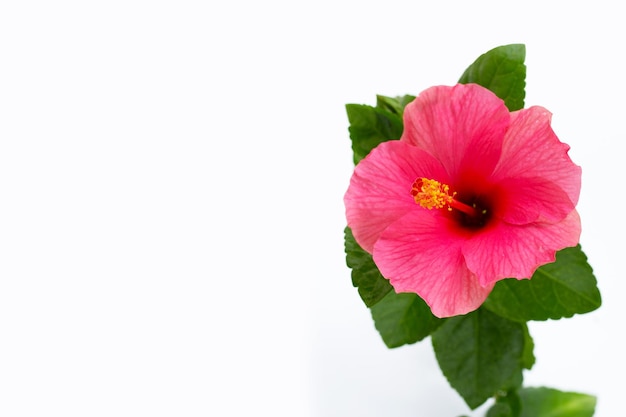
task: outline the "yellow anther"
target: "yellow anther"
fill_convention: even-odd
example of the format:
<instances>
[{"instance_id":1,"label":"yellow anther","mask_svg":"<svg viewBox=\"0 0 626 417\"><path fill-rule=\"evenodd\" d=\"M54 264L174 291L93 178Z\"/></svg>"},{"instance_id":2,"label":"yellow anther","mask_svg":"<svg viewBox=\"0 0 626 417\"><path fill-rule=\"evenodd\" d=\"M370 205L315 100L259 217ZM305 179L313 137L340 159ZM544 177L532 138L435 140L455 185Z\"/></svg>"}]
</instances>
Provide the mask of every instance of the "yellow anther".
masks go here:
<instances>
[{"instance_id":1,"label":"yellow anther","mask_svg":"<svg viewBox=\"0 0 626 417\"><path fill-rule=\"evenodd\" d=\"M424 208L431 209L435 208L439 209L451 205L454 196L450 195L449 185L439 183L438 181L425 178L419 178L412 184L411 194L417 204Z\"/></svg>"}]
</instances>

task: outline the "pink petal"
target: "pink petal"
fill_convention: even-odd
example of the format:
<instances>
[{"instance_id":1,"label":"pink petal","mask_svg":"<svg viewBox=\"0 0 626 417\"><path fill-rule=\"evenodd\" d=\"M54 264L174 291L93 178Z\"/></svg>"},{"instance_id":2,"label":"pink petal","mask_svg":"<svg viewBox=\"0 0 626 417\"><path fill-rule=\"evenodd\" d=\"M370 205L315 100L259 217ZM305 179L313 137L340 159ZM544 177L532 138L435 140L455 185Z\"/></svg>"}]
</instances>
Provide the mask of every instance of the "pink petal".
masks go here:
<instances>
[{"instance_id":1,"label":"pink petal","mask_svg":"<svg viewBox=\"0 0 626 417\"><path fill-rule=\"evenodd\" d=\"M440 163L427 153L415 147L400 141L395 140L382 143L370 152L367 157L359 162L351 178L349 187L344 197L348 225L352 230L355 239L363 249L371 253L375 242L386 227L411 210L421 209L415 202L410 193L413 182L420 177L425 177L442 181L447 180L445 172Z\"/></svg>"},{"instance_id":2,"label":"pink petal","mask_svg":"<svg viewBox=\"0 0 626 417\"><path fill-rule=\"evenodd\" d=\"M508 223L520 225L541 221L554 223L563 220L575 207L567 193L556 184L543 178L507 178L499 183L499 189L495 211L495 215Z\"/></svg>"},{"instance_id":3,"label":"pink petal","mask_svg":"<svg viewBox=\"0 0 626 417\"><path fill-rule=\"evenodd\" d=\"M490 174L498 161L505 132L510 122L510 114L503 101L487 89L475 84L459 85L453 87L439 86L430 88L421 93L415 100L406 106L404 114L404 132L401 139L424 149L442 162L453 180L469 173L484 177Z\"/></svg>"},{"instance_id":4,"label":"pink petal","mask_svg":"<svg viewBox=\"0 0 626 417\"><path fill-rule=\"evenodd\" d=\"M569 247L575 246L579 241L581 230L580 217L574 209L565 219L557 223L535 223L521 226L508 224L504 222L497 223L477 233L465 243L462 250L468 268L476 274L481 284L485 286L492 285L497 281L506 278L515 278L519 279L530 278L537 268L542 265L554 261L556 251Z\"/></svg>"},{"instance_id":5,"label":"pink petal","mask_svg":"<svg viewBox=\"0 0 626 417\"><path fill-rule=\"evenodd\" d=\"M550 127L551 113L542 107L535 106L511 113L511 125L505 136L502 151L502 155L492 175L492 181L497 181L507 178L542 178L555 184L565 192L574 206L577 204L581 186L581 168L573 163L568 154L569 146L561 142Z\"/></svg>"},{"instance_id":6,"label":"pink petal","mask_svg":"<svg viewBox=\"0 0 626 417\"><path fill-rule=\"evenodd\" d=\"M388 227L374 246L373 259L383 275L389 279L396 292L416 292L430 307L435 316L446 317L467 313L476 309L481 305L491 291L493 284L483 287L479 285L477 278L467 267L462 256L461 249L468 236L463 230L459 231L445 212L420 209L411 212Z\"/></svg>"}]
</instances>

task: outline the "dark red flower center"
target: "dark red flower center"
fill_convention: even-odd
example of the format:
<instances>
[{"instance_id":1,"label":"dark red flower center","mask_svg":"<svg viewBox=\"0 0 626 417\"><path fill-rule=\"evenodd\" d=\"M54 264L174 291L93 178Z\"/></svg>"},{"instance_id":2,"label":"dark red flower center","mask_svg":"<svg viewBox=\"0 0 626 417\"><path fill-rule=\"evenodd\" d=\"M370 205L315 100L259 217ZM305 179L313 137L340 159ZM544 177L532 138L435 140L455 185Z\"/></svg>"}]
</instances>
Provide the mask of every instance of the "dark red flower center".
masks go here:
<instances>
[{"instance_id":1,"label":"dark red flower center","mask_svg":"<svg viewBox=\"0 0 626 417\"><path fill-rule=\"evenodd\" d=\"M445 208L455 217L460 225L467 228L480 228L486 225L492 213L491 213L489 201L484 198L472 195L458 194L450 190L450 187L435 180L424 178L419 178L414 181L411 190L411 194L417 204L424 208L431 210Z\"/></svg>"}]
</instances>

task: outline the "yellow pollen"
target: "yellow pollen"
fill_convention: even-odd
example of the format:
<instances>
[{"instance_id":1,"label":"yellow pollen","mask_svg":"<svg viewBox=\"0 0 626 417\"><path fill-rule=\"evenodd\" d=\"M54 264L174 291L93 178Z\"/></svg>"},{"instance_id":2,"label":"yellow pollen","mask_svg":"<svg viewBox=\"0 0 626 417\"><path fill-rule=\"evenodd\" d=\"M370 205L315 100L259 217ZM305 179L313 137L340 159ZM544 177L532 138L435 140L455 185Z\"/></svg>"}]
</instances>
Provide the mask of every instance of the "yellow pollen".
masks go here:
<instances>
[{"instance_id":1,"label":"yellow pollen","mask_svg":"<svg viewBox=\"0 0 626 417\"><path fill-rule=\"evenodd\" d=\"M453 195L450 194L449 186L438 181L425 178L419 178L412 184L411 194L417 204L424 208L431 209L435 208L439 209L450 205L453 201Z\"/></svg>"}]
</instances>

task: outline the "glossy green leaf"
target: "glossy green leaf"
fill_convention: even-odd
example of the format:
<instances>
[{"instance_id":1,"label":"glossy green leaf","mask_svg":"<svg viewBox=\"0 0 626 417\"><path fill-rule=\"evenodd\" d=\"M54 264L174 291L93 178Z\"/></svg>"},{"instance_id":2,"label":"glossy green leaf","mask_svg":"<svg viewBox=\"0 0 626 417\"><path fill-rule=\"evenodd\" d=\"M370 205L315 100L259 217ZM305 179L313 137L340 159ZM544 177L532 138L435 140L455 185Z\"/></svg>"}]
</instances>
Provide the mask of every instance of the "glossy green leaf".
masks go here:
<instances>
[{"instance_id":1,"label":"glossy green leaf","mask_svg":"<svg viewBox=\"0 0 626 417\"><path fill-rule=\"evenodd\" d=\"M355 240L350 228L346 227L344 231L345 237L345 242L346 262L348 267L352 269L351 273L353 286L357 287L359 294L366 305L369 307L377 303L391 291L392 287L387 279L381 275L370 254L361 248Z\"/></svg>"},{"instance_id":2,"label":"glossy green leaf","mask_svg":"<svg viewBox=\"0 0 626 417\"><path fill-rule=\"evenodd\" d=\"M497 47L487 52L475 60L465 71L459 80L461 84L474 83L486 87L503 100L510 111L518 110L524 108L525 89L526 67L524 63L525 59L525 45L521 44L511 44Z\"/></svg>"},{"instance_id":3,"label":"glossy green leaf","mask_svg":"<svg viewBox=\"0 0 626 417\"><path fill-rule=\"evenodd\" d=\"M402 96L396 97L390 97L379 95L377 95L377 103L376 107L396 114L402 117L404 110L405 106L415 99L415 96L409 95Z\"/></svg>"},{"instance_id":4,"label":"glossy green leaf","mask_svg":"<svg viewBox=\"0 0 626 417\"><path fill-rule=\"evenodd\" d=\"M474 409L501 391L510 389L512 380L521 385L525 341L523 324L505 319L482 308L466 315L453 317L446 320L440 328L431 335L432 343L439 366L452 387L460 394L470 408Z\"/></svg>"},{"instance_id":5,"label":"glossy green leaf","mask_svg":"<svg viewBox=\"0 0 626 417\"><path fill-rule=\"evenodd\" d=\"M512 410L509 404L505 403L496 403L491 407L490 407L485 417L519 417L514 415Z\"/></svg>"},{"instance_id":6,"label":"glossy green leaf","mask_svg":"<svg viewBox=\"0 0 626 417\"><path fill-rule=\"evenodd\" d=\"M522 366L526 369L530 370L533 366L535 362L534 349L534 341L531 335L530 335L528 327L526 323L522 323L524 324L523 328L524 332L524 349L522 355Z\"/></svg>"},{"instance_id":7,"label":"glossy green leaf","mask_svg":"<svg viewBox=\"0 0 626 417\"><path fill-rule=\"evenodd\" d=\"M496 395L496 403L487 411L486 417L519 417L521 410L521 401L517 389L501 392Z\"/></svg>"},{"instance_id":8,"label":"glossy green leaf","mask_svg":"<svg viewBox=\"0 0 626 417\"><path fill-rule=\"evenodd\" d=\"M538 269L530 280L507 279L498 282L494 289L485 302L484 307L508 319L523 322L531 320L537 320L558 319L592 311L600 307L601 303L601 296L597 286L597 282L587 258L579 246L561 250L557 254L555 262L543 266Z\"/></svg>"},{"instance_id":9,"label":"glossy green leaf","mask_svg":"<svg viewBox=\"0 0 626 417\"><path fill-rule=\"evenodd\" d=\"M591 417L595 414L596 397L591 395L572 392L564 392L549 388L543 387L538 388L524 388L519 391L522 407L520 417Z\"/></svg>"},{"instance_id":10,"label":"glossy green leaf","mask_svg":"<svg viewBox=\"0 0 626 417\"><path fill-rule=\"evenodd\" d=\"M398 293L391 291L379 302L371 307L371 311L375 326L387 347L392 348L414 343L427 337L443 323L445 319L440 319L434 316L426 303L417 295L413 293Z\"/></svg>"},{"instance_id":11,"label":"glossy green leaf","mask_svg":"<svg viewBox=\"0 0 626 417\"><path fill-rule=\"evenodd\" d=\"M352 143L353 157L355 165L379 144L385 141L400 139L403 129L402 116L393 111L383 108L373 107L368 105L356 104L347 104L346 109L349 122L349 132Z\"/></svg>"}]
</instances>

